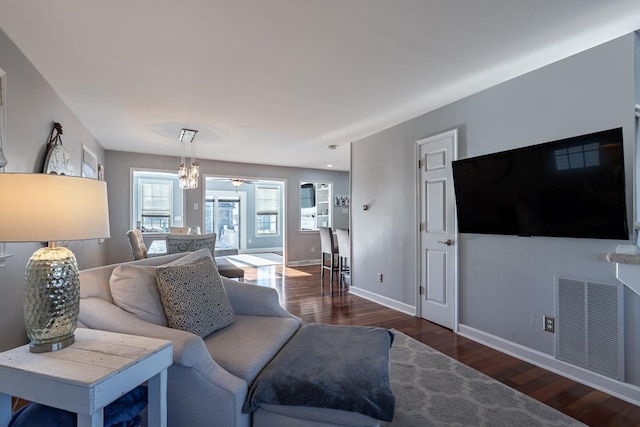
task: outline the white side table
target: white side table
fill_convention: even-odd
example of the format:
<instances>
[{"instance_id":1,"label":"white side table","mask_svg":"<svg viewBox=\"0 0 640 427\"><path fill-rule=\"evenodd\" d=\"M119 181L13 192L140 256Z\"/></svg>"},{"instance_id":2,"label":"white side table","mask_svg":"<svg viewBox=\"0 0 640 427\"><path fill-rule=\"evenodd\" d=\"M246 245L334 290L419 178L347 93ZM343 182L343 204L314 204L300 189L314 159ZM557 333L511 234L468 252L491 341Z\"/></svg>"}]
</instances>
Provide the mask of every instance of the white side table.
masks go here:
<instances>
[{"instance_id":1,"label":"white side table","mask_svg":"<svg viewBox=\"0 0 640 427\"><path fill-rule=\"evenodd\" d=\"M27 345L0 353L0 427L7 427L11 417L11 396L77 413L78 427L104 427L103 408L115 400L146 381L148 386L148 420L150 426L166 427L166 397L167 369L172 363L172 343L165 340L80 328L75 331L75 343L68 347L54 352L42 353L30 353Z\"/></svg>"}]
</instances>

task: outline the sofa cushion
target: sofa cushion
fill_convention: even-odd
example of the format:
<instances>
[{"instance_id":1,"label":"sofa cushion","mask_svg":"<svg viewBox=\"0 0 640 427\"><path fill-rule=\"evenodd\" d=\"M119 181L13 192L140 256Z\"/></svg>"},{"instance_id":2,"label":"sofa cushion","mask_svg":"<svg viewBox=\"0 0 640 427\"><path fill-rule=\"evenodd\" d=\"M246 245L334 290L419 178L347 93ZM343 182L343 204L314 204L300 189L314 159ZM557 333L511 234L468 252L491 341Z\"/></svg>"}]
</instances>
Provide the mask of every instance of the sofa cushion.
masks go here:
<instances>
[{"instance_id":1,"label":"sofa cushion","mask_svg":"<svg viewBox=\"0 0 640 427\"><path fill-rule=\"evenodd\" d=\"M297 320L290 318L243 315L236 315L236 323L216 332L205 338L205 344L214 360L227 371L251 384L260 372L297 331L299 327Z\"/></svg>"},{"instance_id":2,"label":"sofa cushion","mask_svg":"<svg viewBox=\"0 0 640 427\"><path fill-rule=\"evenodd\" d=\"M222 280L211 258L205 258L198 263L165 267L157 267L156 272L156 279L161 300L168 323L170 327L190 332L205 337L210 334L229 325L235 321L234 312L223 285Z\"/></svg>"},{"instance_id":3,"label":"sofa cushion","mask_svg":"<svg viewBox=\"0 0 640 427\"><path fill-rule=\"evenodd\" d=\"M211 258L211 253L207 248L186 255L180 258L159 266L141 265L127 263L114 267L109 280L109 284L114 304L144 320L156 324L164 326L168 325L156 283L156 268L161 267L189 264L200 261L205 258Z\"/></svg>"}]
</instances>

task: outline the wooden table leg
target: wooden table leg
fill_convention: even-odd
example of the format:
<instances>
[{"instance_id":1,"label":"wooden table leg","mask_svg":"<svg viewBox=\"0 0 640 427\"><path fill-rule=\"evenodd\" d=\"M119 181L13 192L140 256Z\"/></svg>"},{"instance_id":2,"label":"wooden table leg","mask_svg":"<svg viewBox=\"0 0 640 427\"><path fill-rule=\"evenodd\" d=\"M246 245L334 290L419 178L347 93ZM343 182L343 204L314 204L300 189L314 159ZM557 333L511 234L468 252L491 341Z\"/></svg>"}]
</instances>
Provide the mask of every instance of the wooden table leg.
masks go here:
<instances>
[{"instance_id":1,"label":"wooden table leg","mask_svg":"<svg viewBox=\"0 0 640 427\"><path fill-rule=\"evenodd\" d=\"M167 381L167 370L165 369L147 381L148 391L148 425L151 426L166 427L167 425L166 385Z\"/></svg>"},{"instance_id":2,"label":"wooden table leg","mask_svg":"<svg viewBox=\"0 0 640 427\"><path fill-rule=\"evenodd\" d=\"M0 427L6 427L9 423L11 419L12 413L12 400L11 396L6 394L0 393Z\"/></svg>"},{"instance_id":3,"label":"wooden table leg","mask_svg":"<svg viewBox=\"0 0 640 427\"><path fill-rule=\"evenodd\" d=\"M104 413L103 408L101 408L91 415L81 414L77 414L77 427L104 427Z\"/></svg>"}]
</instances>

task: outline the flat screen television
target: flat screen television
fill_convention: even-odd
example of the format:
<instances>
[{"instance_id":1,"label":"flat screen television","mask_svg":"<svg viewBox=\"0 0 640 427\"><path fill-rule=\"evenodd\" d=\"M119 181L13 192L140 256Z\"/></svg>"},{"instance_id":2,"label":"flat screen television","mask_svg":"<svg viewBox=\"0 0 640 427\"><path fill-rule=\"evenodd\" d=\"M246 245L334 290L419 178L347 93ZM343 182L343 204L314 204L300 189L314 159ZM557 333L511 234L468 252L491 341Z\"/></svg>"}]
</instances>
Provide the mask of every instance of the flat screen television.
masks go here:
<instances>
[{"instance_id":1,"label":"flat screen television","mask_svg":"<svg viewBox=\"0 0 640 427\"><path fill-rule=\"evenodd\" d=\"M312 208L316 206L315 197L315 189L313 183L305 183L301 185L300 196L300 200L301 208Z\"/></svg>"},{"instance_id":2,"label":"flat screen television","mask_svg":"<svg viewBox=\"0 0 640 427\"><path fill-rule=\"evenodd\" d=\"M459 232L465 233L610 239L629 240L625 191L625 180L622 127L609 130L481 156L454 161L452 165Z\"/></svg>"}]
</instances>

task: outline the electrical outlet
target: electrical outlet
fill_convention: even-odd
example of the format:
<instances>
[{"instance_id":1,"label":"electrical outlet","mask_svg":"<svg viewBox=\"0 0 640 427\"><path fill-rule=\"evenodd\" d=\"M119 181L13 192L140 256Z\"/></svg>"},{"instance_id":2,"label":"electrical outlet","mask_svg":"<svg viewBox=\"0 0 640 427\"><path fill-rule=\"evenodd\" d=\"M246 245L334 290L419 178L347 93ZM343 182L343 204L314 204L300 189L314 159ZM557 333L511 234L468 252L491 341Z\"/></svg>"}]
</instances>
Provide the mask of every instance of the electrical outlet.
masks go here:
<instances>
[{"instance_id":1,"label":"electrical outlet","mask_svg":"<svg viewBox=\"0 0 640 427\"><path fill-rule=\"evenodd\" d=\"M311 247L311 252L314 253L315 253L315 247Z\"/></svg>"},{"instance_id":2,"label":"electrical outlet","mask_svg":"<svg viewBox=\"0 0 640 427\"><path fill-rule=\"evenodd\" d=\"M383 281L383 273L377 273L377 281L380 283L384 282Z\"/></svg>"},{"instance_id":3,"label":"electrical outlet","mask_svg":"<svg viewBox=\"0 0 640 427\"><path fill-rule=\"evenodd\" d=\"M555 329L555 318L551 316L545 315L543 317L543 330L551 333L554 333Z\"/></svg>"}]
</instances>

